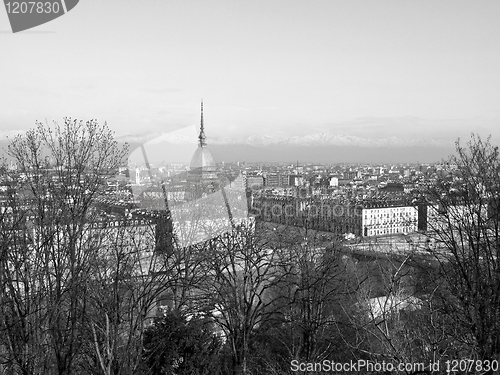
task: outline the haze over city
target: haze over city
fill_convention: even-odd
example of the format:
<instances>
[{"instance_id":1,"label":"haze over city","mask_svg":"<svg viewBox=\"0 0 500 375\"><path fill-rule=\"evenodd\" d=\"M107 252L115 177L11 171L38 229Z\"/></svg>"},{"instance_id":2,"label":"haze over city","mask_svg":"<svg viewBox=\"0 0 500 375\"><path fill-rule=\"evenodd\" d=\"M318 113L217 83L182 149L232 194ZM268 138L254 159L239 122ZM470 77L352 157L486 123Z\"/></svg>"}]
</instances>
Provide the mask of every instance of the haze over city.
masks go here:
<instances>
[{"instance_id":1,"label":"haze over city","mask_svg":"<svg viewBox=\"0 0 500 375\"><path fill-rule=\"evenodd\" d=\"M63 116L104 121L122 138L164 133L188 126L199 126L199 99L204 98L207 137L242 142L252 136L297 137L320 133L355 137L370 141L396 137L398 141L420 139L424 145L430 139L449 146L459 137L467 138L472 131L483 136L493 135L500 119L500 31L498 2L442 1L263 1L241 2L217 1L158 1L136 2L85 0L65 16L33 29L13 35L9 30L6 12L0 12L0 28L2 87L0 91L0 129L4 136L33 127L35 120L62 120Z\"/></svg>"}]
</instances>

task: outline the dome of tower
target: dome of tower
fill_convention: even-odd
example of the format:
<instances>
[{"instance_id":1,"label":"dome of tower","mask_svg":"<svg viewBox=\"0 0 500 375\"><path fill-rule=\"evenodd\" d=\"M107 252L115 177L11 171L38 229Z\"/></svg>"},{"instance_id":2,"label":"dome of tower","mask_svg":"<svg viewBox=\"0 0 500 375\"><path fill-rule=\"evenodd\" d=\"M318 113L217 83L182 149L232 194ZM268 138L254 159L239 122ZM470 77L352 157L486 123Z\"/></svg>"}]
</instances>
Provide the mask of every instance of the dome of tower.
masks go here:
<instances>
[{"instance_id":1,"label":"dome of tower","mask_svg":"<svg viewBox=\"0 0 500 375\"><path fill-rule=\"evenodd\" d=\"M190 170L194 172L194 171L205 172L216 172L216 164L210 152L207 148L206 137L204 132L203 109L203 102L201 102L201 116L200 133L198 137L199 140L198 147L192 157L190 164Z\"/></svg>"},{"instance_id":2,"label":"dome of tower","mask_svg":"<svg viewBox=\"0 0 500 375\"><path fill-rule=\"evenodd\" d=\"M190 170L199 170L208 172L212 172L216 171L216 164L209 150L205 147L199 146L196 150L192 157L190 164Z\"/></svg>"}]
</instances>

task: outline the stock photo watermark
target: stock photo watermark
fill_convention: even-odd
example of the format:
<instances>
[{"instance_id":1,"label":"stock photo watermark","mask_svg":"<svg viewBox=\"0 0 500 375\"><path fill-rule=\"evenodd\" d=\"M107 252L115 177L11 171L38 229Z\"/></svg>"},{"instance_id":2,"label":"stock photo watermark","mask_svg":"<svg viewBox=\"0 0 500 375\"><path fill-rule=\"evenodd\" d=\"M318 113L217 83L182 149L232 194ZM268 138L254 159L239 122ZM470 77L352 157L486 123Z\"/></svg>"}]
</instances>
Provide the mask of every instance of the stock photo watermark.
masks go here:
<instances>
[{"instance_id":1,"label":"stock photo watermark","mask_svg":"<svg viewBox=\"0 0 500 375\"><path fill-rule=\"evenodd\" d=\"M354 373L363 372L378 373L376 372L385 373L442 373L443 371L447 373L469 373L494 371L495 372L499 370L499 360L452 359L444 361L418 362L407 362L393 363L389 361L375 361L361 359L347 362L336 362L332 360L325 360L318 362L301 362L293 359L290 363L290 370L293 372L317 372Z\"/></svg>"},{"instance_id":2,"label":"stock photo watermark","mask_svg":"<svg viewBox=\"0 0 500 375\"><path fill-rule=\"evenodd\" d=\"M56 0L34 1L19 0L15 1L8 0L4 0L5 7L11 27L13 33L15 33L33 28L51 21L65 14L74 8L78 4L79 0Z\"/></svg>"}]
</instances>

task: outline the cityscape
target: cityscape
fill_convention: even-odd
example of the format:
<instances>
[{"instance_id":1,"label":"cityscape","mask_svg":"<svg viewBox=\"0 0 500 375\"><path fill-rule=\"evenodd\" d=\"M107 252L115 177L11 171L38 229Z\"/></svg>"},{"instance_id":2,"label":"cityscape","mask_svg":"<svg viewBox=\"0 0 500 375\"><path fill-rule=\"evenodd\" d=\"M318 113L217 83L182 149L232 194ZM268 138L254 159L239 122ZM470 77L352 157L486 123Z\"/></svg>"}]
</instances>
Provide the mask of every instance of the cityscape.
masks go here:
<instances>
[{"instance_id":1,"label":"cityscape","mask_svg":"<svg viewBox=\"0 0 500 375\"><path fill-rule=\"evenodd\" d=\"M0 76L0 374L13 375L180 375L397 374L500 374L500 140L497 129L500 122L500 6L497 2L381 0L375 3L352 1L257 0L253 2L142 2L50 0L51 7L5 2L6 14L0 13ZM29 9L58 9L49 20L35 19L7 32L9 20L19 21Z\"/></svg>"}]
</instances>

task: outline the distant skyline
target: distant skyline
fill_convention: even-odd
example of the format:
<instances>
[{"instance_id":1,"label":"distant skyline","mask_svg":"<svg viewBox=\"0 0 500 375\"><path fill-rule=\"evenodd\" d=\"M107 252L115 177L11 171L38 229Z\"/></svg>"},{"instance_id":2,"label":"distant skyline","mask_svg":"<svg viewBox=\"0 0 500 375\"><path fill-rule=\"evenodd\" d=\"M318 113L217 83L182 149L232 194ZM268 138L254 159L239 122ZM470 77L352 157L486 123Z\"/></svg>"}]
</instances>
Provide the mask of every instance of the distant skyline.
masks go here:
<instances>
[{"instance_id":1,"label":"distant skyline","mask_svg":"<svg viewBox=\"0 0 500 375\"><path fill-rule=\"evenodd\" d=\"M0 131L25 130L34 126L35 120L61 121L64 116L105 121L118 134L162 133L188 126L198 126L200 99L204 99L207 136L241 139L257 133L288 137L317 133L343 134L366 138L431 138L451 140L476 132L485 137L490 133L498 141L496 134L500 118L500 1L337 1L333 0L173 1L147 0L142 1L86 0L65 16L26 32L12 35L5 11L0 10Z\"/></svg>"}]
</instances>

